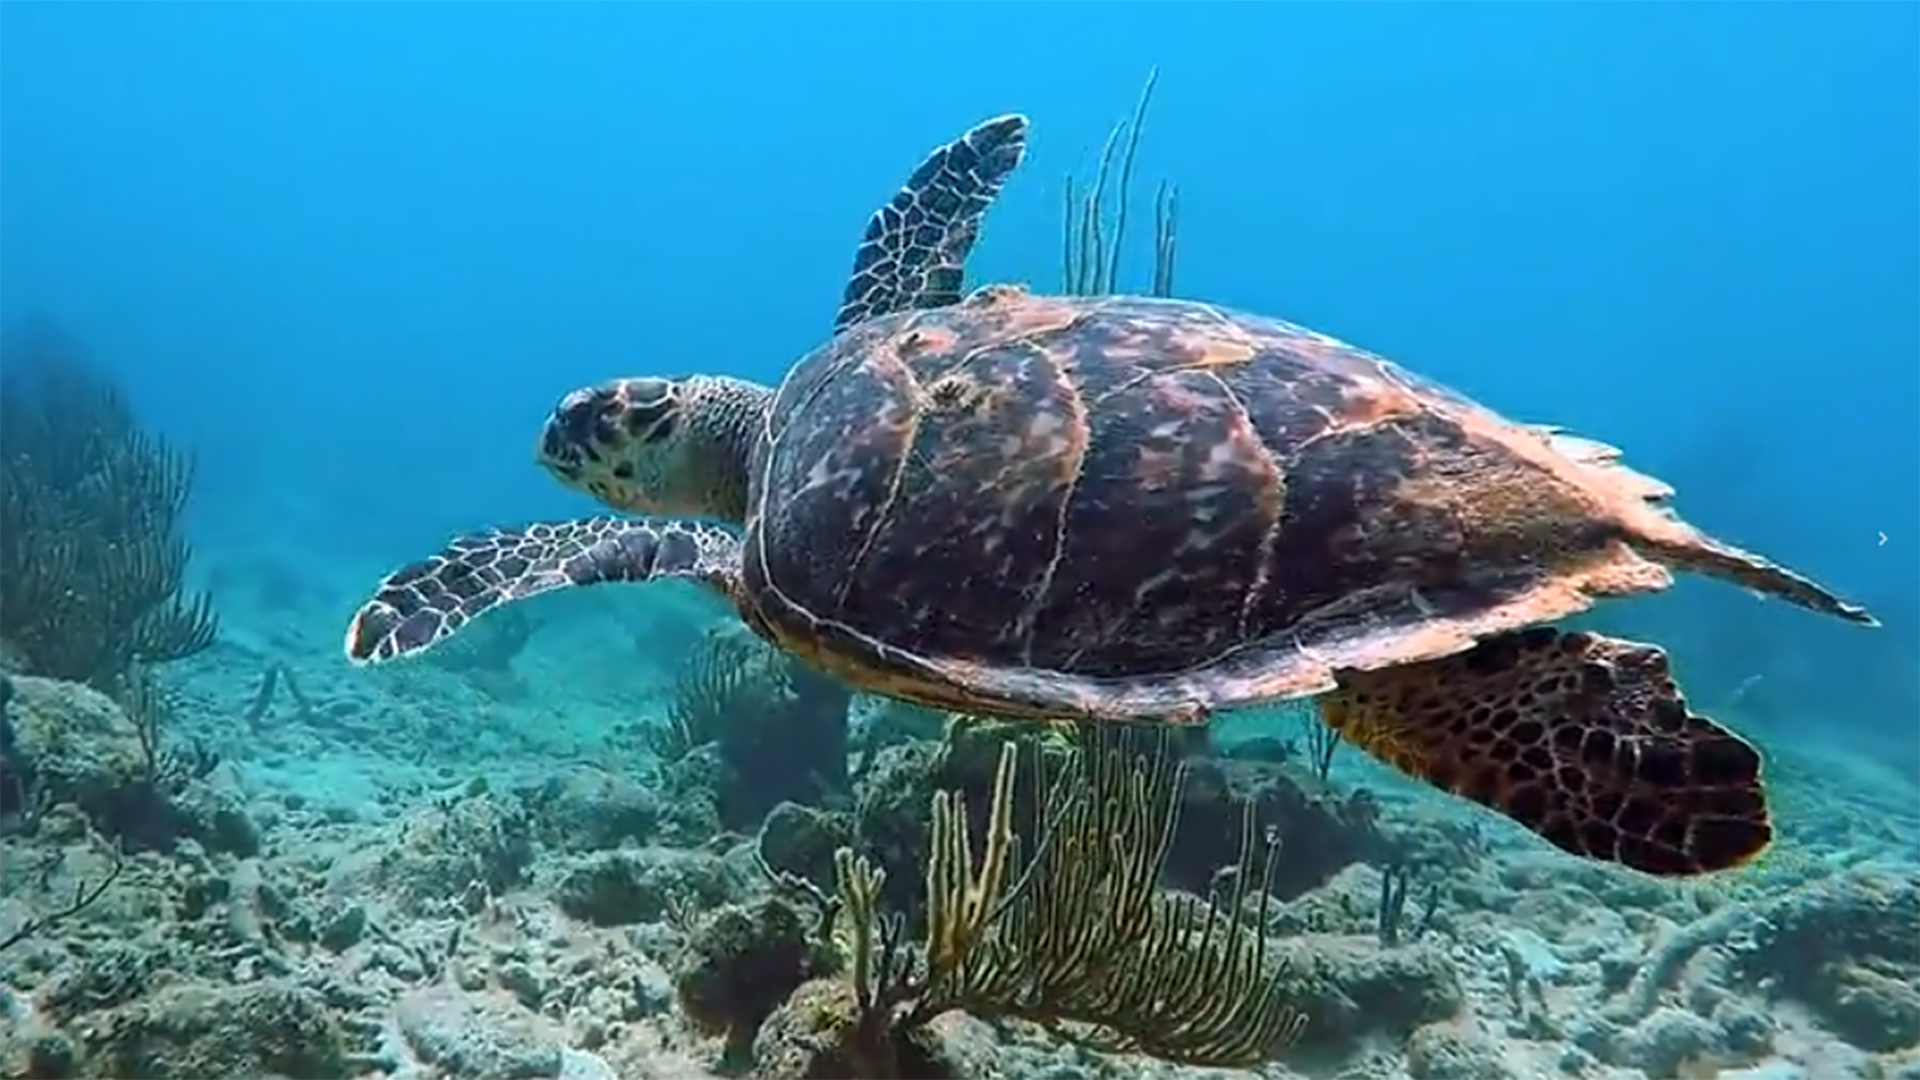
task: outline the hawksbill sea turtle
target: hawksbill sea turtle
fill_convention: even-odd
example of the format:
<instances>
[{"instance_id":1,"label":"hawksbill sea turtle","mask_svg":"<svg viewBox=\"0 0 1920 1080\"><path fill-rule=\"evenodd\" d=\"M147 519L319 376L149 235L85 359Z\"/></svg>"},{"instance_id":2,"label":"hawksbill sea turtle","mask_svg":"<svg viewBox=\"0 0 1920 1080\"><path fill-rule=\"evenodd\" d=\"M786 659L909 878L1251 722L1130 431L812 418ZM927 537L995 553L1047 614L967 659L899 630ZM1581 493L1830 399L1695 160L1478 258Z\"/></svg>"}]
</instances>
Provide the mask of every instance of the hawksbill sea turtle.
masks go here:
<instances>
[{"instance_id":1,"label":"hawksbill sea turtle","mask_svg":"<svg viewBox=\"0 0 1920 1080\"><path fill-rule=\"evenodd\" d=\"M1285 321L1190 300L1127 296L1045 296L1002 285L960 296L963 266L985 213L1024 154L1027 120L1006 115L936 150L867 228L831 339L803 357L777 389L726 377L628 378L566 395L545 424L538 457L559 480L633 516L547 523L465 537L388 577L351 621L345 649L356 662L384 661L430 648L495 606L562 588L672 578L700 581L726 598L756 633L861 689L925 705L1007 718L1202 721L1218 710L1313 696L1331 729L1404 772L1506 814L1566 851L1663 875L1700 874L1751 860L1772 837L1758 753L1740 737L1690 710L1659 647L1547 625L1608 598L1666 589L1677 571L1697 571L1858 624L1875 620L1807 578L1695 530L1670 510L1671 488L1620 463L1617 450L1552 429L1517 423L1369 352Z\"/></svg>"}]
</instances>

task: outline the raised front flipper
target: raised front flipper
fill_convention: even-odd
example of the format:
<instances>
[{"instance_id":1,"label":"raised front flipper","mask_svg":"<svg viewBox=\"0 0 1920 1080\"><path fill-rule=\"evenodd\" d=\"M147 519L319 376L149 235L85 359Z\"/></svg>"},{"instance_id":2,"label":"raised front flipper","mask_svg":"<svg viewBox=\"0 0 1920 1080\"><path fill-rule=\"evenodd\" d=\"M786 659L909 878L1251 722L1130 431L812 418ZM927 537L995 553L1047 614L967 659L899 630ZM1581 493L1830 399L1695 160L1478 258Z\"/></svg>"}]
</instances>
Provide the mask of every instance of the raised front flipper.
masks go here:
<instances>
[{"instance_id":1,"label":"raised front flipper","mask_svg":"<svg viewBox=\"0 0 1920 1080\"><path fill-rule=\"evenodd\" d=\"M1018 114L990 119L933 152L913 173L903 188L870 219L833 326L836 334L869 319L905 310L944 307L958 302L967 258L977 238L980 221L1024 156L1029 121Z\"/></svg>"},{"instance_id":2,"label":"raised front flipper","mask_svg":"<svg viewBox=\"0 0 1920 1080\"><path fill-rule=\"evenodd\" d=\"M1500 635L1456 656L1379 671L1341 673L1341 687L1323 701L1322 716L1332 729L1405 772L1503 813L1566 851L1660 875L1692 875L1739 866L1762 852L1772 837L1758 753L1739 736L1688 710L1660 648L1591 634L1541 628Z\"/></svg>"},{"instance_id":3,"label":"raised front flipper","mask_svg":"<svg viewBox=\"0 0 1920 1080\"><path fill-rule=\"evenodd\" d=\"M345 653L355 663L377 663L424 651L448 638L474 618L503 604L563 588L614 582L641 582L657 578L695 578L731 595L742 559L739 539L726 530L706 523L665 519L596 518L499 530L455 538L440 553L391 573L353 617L345 636Z\"/></svg>"}]
</instances>

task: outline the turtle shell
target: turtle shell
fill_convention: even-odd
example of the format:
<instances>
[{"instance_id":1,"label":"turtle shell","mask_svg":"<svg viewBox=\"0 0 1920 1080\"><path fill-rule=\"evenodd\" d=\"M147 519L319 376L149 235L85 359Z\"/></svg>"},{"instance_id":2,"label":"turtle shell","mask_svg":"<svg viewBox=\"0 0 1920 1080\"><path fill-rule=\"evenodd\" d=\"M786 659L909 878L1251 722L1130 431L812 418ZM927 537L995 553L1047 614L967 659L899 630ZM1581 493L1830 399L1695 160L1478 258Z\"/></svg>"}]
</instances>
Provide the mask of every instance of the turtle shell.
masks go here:
<instances>
[{"instance_id":1,"label":"turtle shell","mask_svg":"<svg viewBox=\"0 0 1920 1080\"><path fill-rule=\"evenodd\" d=\"M933 705L1014 714L1199 719L1214 709L1327 691L1341 670L1372 670L1457 653L1492 634L1573 614L1600 597L1663 589L1675 564L1750 572L1745 554L1713 547L1657 506L1670 490L1615 463L1612 449L1514 423L1369 353L1296 325L1196 302L1134 297L1050 297L994 286L953 307L896 314L860 325L805 357L780 388L755 464L742 584L743 613L772 639L869 689Z\"/></svg>"}]
</instances>

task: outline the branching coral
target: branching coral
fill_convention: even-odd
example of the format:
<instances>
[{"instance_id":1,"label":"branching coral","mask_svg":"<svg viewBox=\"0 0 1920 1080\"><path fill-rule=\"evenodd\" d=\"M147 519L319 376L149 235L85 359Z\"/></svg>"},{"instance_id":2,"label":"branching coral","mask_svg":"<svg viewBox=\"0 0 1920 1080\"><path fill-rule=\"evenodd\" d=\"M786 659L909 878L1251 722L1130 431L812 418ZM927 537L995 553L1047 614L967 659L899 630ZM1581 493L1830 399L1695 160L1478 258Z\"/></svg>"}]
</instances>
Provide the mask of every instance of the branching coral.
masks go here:
<instances>
[{"instance_id":1,"label":"branching coral","mask_svg":"<svg viewBox=\"0 0 1920 1080\"><path fill-rule=\"evenodd\" d=\"M931 857L927 868L928 924L923 948L911 950L903 943L905 919L878 910L883 872L850 851L840 852L837 932L846 947L860 1016L854 1057L886 1076L899 1034L956 1008L982 1017L1015 1017L1037 1022L1076 1042L1194 1065L1247 1066L1267 1059L1297 1034L1303 1019L1291 1009L1263 933L1266 894L1261 888L1275 854L1246 820L1239 864L1225 895L1206 900L1163 891L1158 883L1176 823L1182 766L1163 733L1146 753L1136 753L1125 734L1091 727L1076 761L1052 785L1042 807L1043 825L1031 859L1022 859L1013 826L1016 750L1002 749L981 855L977 861L963 798L948 791L934 796ZM1262 909L1250 926L1240 912L1252 889Z\"/></svg>"},{"instance_id":2,"label":"branching coral","mask_svg":"<svg viewBox=\"0 0 1920 1080\"><path fill-rule=\"evenodd\" d=\"M1115 126L1104 146L1092 186L1084 192L1077 192L1070 176L1065 186L1065 225L1063 235L1062 291L1069 295L1097 295L1117 292L1120 256L1123 252L1132 177L1145 117L1157 78L1157 71L1149 74L1131 119ZM1172 296L1176 249L1178 210L1177 190L1162 182L1154 197L1154 265L1149 295ZM1108 201L1110 187L1115 197L1111 206Z\"/></svg>"},{"instance_id":3,"label":"branching coral","mask_svg":"<svg viewBox=\"0 0 1920 1080\"><path fill-rule=\"evenodd\" d=\"M710 632L679 674L664 725L643 729L650 749L668 765L709 743L715 743L724 773L718 784L719 811L724 825L744 831L757 828L768 812L782 800L812 804L838 797L847 787L847 711L852 696L846 686L765 643L737 624L724 624Z\"/></svg>"},{"instance_id":4,"label":"branching coral","mask_svg":"<svg viewBox=\"0 0 1920 1080\"><path fill-rule=\"evenodd\" d=\"M664 723L640 728L643 744L663 762L675 762L700 747L719 740L731 715L744 709L767 708L782 691L778 683L768 678L757 643L741 634L709 632L677 674Z\"/></svg>"},{"instance_id":5,"label":"branching coral","mask_svg":"<svg viewBox=\"0 0 1920 1080\"><path fill-rule=\"evenodd\" d=\"M48 323L33 323L8 336L0 385L0 642L29 673L82 682L115 692L136 663L162 663L191 655L211 646L218 626L208 597L185 592L183 580L190 553L180 523L192 485L191 459L140 426L120 389L88 367L74 342Z\"/></svg>"}]
</instances>

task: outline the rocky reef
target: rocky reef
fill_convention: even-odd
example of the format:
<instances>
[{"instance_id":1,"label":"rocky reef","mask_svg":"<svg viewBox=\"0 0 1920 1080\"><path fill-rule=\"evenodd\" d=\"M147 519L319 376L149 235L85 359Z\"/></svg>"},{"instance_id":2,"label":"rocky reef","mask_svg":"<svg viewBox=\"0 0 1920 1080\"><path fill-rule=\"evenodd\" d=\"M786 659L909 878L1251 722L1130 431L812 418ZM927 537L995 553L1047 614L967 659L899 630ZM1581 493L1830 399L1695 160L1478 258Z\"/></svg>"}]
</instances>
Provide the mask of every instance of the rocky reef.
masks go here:
<instances>
[{"instance_id":1,"label":"rocky reef","mask_svg":"<svg viewBox=\"0 0 1920 1080\"><path fill-rule=\"evenodd\" d=\"M749 643L718 635L663 681L655 712L589 727L563 748L493 676L440 666L360 685L290 668L275 678L313 689L252 719L269 664L231 645L180 665L173 745L205 747L163 767L149 761L125 707L85 685L21 676L6 678L0 779L14 792L0 824L0 1075L28 1077L1128 1077L1155 1075L1376 1078L1920 1077L1920 885L1914 823L1846 804L1844 788L1786 796L1827 800L1754 868L1681 884L1583 862L1318 741L1310 712L1237 720L1203 734L1004 724L929 714L816 686ZM495 741L473 746L437 735L443 710L490 716ZM542 663L536 643L514 665Z\"/></svg>"}]
</instances>

